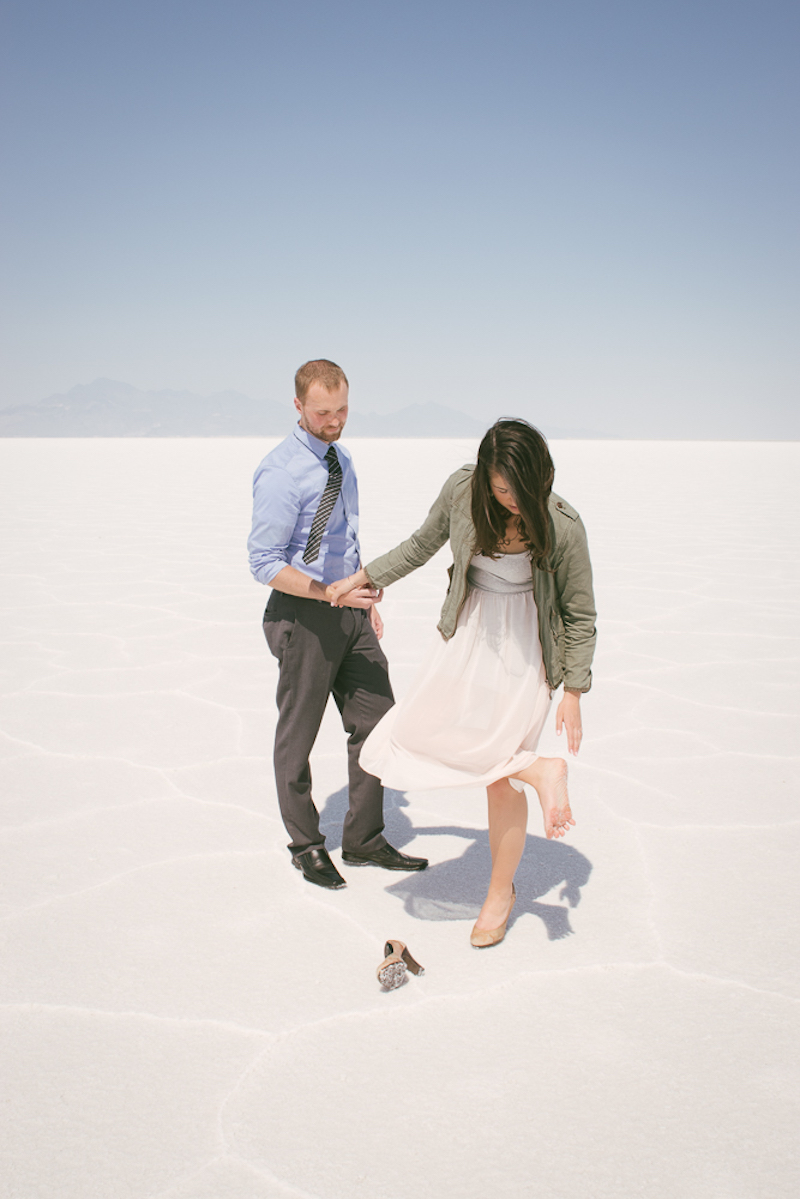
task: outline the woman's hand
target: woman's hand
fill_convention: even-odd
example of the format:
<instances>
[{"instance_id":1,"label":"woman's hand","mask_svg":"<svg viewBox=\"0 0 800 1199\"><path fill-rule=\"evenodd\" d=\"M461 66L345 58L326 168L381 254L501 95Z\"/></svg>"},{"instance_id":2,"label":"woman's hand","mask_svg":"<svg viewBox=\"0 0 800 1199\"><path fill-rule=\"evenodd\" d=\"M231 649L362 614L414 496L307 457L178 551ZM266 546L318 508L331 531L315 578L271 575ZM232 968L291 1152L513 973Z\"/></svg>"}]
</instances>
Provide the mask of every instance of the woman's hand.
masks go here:
<instances>
[{"instance_id":1,"label":"woman's hand","mask_svg":"<svg viewBox=\"0 0 800 1199\"><path fill-rule=\"evenodd\" d=\"M576 756L580 747L582 736L582 728L580 708L580 692L565 690L561 701L558 706L556 716L556 729L557 735L561 735L562 729L566 727L568 751Z\"/></svg>"},{"instance_id":2,"label":"woman's hand","mask_svg":"<svg viewBox=\"0 0 800 1199\"><path fill-rule=\"evenodd\" d=\"M367 607L367 603L353 603L349 596L356 589L368 589L374 598L379 595L371 585L365 570L361 569L353 575L329 585L326 590L326 594L332 606L341 606L345 605Z\"/></svg>"},{"instance_id":3,"label":"woman's hand","mask_svg":"<svg viewBox=\"0 0 800 1199\"><path fill-rule=\"evenodd\" d=\"M374 588L370 582L364 570L362 569L355 574L327 586L326 591L326 598L332 606L349 606L367 609L371 609L373 605L380 602L383 596L383 590Z\"/></svg>"}]
</instances>

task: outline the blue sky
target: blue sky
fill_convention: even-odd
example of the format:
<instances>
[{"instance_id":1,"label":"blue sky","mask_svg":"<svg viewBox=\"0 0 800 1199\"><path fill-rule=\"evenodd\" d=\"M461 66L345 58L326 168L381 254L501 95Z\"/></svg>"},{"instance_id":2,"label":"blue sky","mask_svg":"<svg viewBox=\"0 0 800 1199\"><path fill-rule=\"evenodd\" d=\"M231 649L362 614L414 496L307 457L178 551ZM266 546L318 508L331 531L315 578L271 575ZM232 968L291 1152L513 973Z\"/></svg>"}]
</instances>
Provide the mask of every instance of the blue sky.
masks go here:
<instances>
[{"instance_id":1,"label":"blue sky","mask_svg":"<svg viewBox=\"0 0 800 1199\"><path fill-rule=\"evenodd\" d=\"M377 412L435 400L491 422L499 414L523 415L541 425L629 436L799 437L798 284L800 9L796 2L559 0L372 3L145 0L131 3L15 0L3 3L3 373L0 406L28 402L104 375L147 388L183 388L206 394L227 388L288 402L295 366L310 356L334 357L350 375L352 403Z\"/></svg>"}]
</instances>

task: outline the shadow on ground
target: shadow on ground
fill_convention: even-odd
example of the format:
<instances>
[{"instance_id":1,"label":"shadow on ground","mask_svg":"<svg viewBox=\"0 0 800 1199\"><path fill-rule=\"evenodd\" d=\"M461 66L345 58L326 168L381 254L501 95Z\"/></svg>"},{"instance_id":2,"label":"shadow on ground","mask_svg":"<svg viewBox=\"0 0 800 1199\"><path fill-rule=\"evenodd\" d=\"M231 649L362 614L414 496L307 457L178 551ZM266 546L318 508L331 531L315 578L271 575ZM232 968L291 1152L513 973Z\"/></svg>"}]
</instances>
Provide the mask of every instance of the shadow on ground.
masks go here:
<instances>
[{"instance_id":1,"label":"shadow on ground","mask_svg":"<svg viewBox=\"0 0 800 1199\"><path fill-rule=\"evenodd\" d=\"M422 920L475 920L488 888L491 866L488 831L460 826L413 827L404 809L409 805L404 793L386 789L384 804L387 840L400 850L421 834L459 837L469 843L459 857L429 866L427 870L402 876L385 889L402 900L407 914ZM517 896L509 927L523 914L530 913L543 920L549 940L561 939L573 933L569 920L569 909L580 902L582 888L588 881L593 866L584 855L570 845L529 834L515 881ZM342 788L329 797L319 819L328 850L340 848L342 826L348 803L348 788ZM556 889L559 902L541 903L540 899Z\"/></svg>"}]
</instances>

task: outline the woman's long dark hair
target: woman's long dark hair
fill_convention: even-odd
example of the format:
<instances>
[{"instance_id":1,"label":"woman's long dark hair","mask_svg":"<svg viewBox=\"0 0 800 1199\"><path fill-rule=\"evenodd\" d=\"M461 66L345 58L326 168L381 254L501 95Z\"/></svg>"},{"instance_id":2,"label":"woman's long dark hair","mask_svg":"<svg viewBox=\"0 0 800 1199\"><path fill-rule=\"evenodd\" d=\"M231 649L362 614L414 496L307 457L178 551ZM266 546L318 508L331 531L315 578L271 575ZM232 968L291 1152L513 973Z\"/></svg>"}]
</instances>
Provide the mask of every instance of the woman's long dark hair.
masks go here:
<instances>
[{"instance_id":1,"label":"woman's long dark hair","mask_svg":"<svg viewBox=\"0 0 800 1199\"><path fill-rule=\"evenodd\" d=\"M476 532L476 551L495 558L500 551L500 543L505 537L509 512L493 497L490 480L492 472L501 475L511 492L519 512L518 523L521 535L531 553L533 563L542 568L551 550L550 522L548 504L554 477L554 466L544 437L537 429L521 419L500 419L488 430L481 441L472 482L472 517Z\"/></svg>"}]
</instances>

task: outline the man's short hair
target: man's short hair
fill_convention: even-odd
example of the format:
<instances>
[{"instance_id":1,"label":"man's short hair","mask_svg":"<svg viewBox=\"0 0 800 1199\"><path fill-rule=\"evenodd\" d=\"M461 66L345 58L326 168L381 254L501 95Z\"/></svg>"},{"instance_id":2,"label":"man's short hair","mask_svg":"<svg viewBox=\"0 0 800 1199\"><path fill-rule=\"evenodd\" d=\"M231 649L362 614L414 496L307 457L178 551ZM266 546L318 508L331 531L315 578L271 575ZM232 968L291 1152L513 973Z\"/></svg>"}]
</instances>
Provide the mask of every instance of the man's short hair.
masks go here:
<instances>
[{"instance_id":1,"label":"man's short hair","mask_svg":"<svg viewBox=\"0 0 800 1199\"><path fill-rule=\"evenodd\" d=\"M309 389L313 384L318 383L328 392L336 391L341 385L350 386L344 372L337 364L325 359L308 361L299 368L295 376L295 395L301 402L305 400Z\"/></svg>"}]
</instances>

